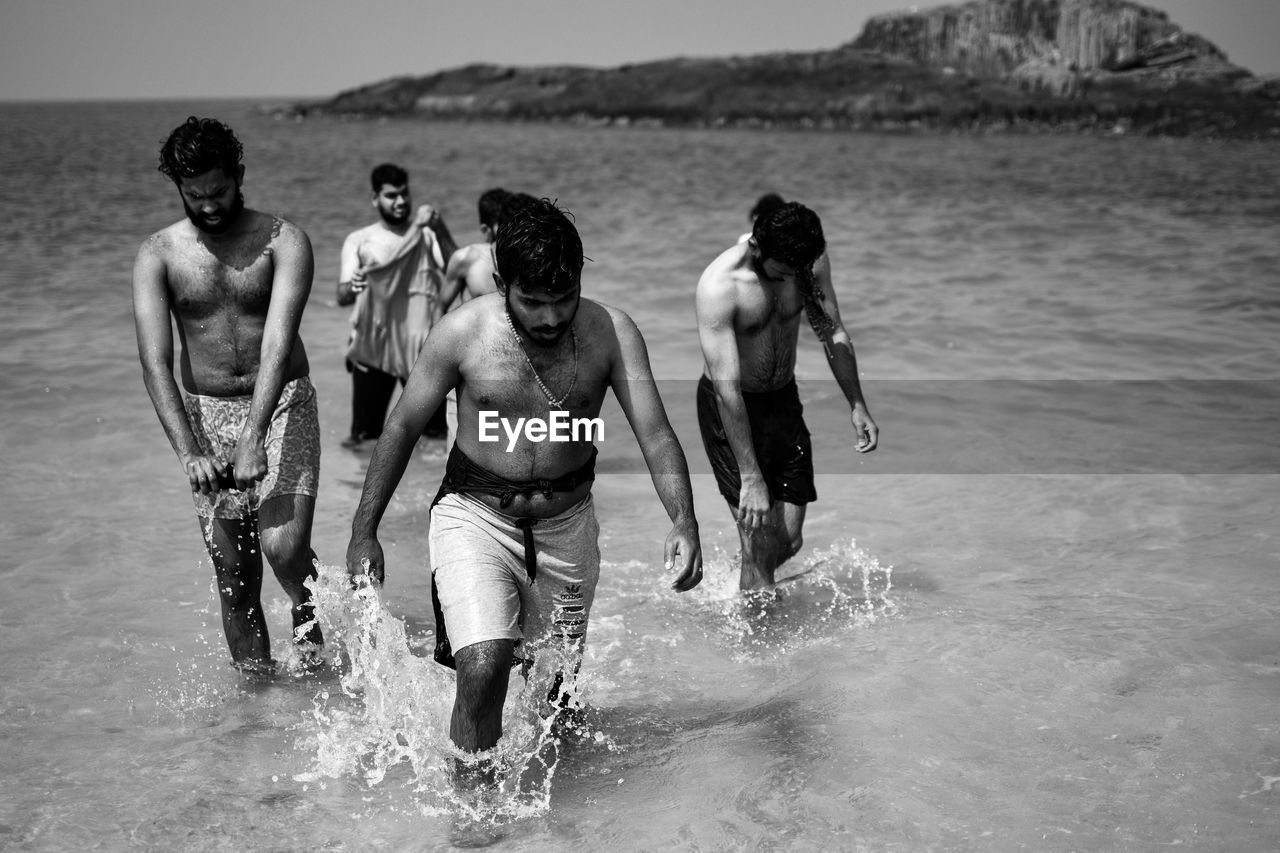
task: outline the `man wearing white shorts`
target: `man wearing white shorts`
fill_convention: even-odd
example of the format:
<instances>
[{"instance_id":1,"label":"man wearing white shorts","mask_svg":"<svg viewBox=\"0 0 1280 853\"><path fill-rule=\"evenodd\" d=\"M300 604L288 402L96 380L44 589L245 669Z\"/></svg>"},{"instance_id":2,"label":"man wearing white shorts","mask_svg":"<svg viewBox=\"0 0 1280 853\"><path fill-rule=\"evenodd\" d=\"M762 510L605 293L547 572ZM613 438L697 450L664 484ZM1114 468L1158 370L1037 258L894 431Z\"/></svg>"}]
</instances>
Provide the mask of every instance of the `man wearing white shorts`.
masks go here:
<instances>
[{"instance_id":1,"label":"man wearing white shorts","mask_svg":"<svg viewBox=\"0 0 1280 853\"><path fill-rule=\"evenodd\" d=\"M663 552L677 591L689 590L701 581L701 556L686 460L659 398L641 333L625 313L581 297L582 243L569 217L543 199L515 210L499 233L495 248L497 293L476 297L437 323L372 456L347 551L348 572L382 582L385 566L376 528L412 455L414 438L450 388L458 389L458 434L431 518L431 561L439 602L437 659L455 664L458 676L449 736L459 748L472 753L492 748L500 738L509 672L516 652L551 642L580 651L599 568L598 533L591 496L597 436L580 435L569 441L541 440L528 433L518 440L487 440L485 425L495 418L553 421L561 416L589 420L598 417L606 393L612 389L638 440L656 489L673 523Z\"/></svg>"}]
</instances>

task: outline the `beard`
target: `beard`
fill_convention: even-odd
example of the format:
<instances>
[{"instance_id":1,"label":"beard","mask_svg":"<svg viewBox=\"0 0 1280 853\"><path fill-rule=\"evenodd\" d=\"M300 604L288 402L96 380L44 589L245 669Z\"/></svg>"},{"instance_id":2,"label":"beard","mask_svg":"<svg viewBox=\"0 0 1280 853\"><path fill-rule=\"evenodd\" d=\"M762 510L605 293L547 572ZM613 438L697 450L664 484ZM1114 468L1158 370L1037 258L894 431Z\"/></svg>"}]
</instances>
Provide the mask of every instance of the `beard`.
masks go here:
<instances>
[{"instance_id":1,"label":"beard","mask_svg":"<svg viewBox=\"0 0 1280 853\"><path fill-rule=\"evenodd\" d=\"M509 292L504 297L507 313L514 327L535 346L540 348L549 349L557 346L572 326L580 306L581 296L575 302L573 312L568 320L563 324L553 327L537 327L531 328L523 324L516 314L512 309Z\"/></svg>"},{"instance_id":2,"label":"beard","mask_svg":"<svg viewBox=\"0 0 1280 853\"><path fill-rule=\"evenodd\" d=\"M242 190L237 189L235 198L230 208L221 213L217 222L210 222L204 214L191 208L183 198L183 205L187 218L200 230L207 234L218 235L226 233L235 223L243 211L245 206Z\"/></svg>"},{"instance_id":3,"label":"beard","mask_svg":"<svg viewBox=\"0 0 1280 853\"><path fill-rule=\"evenodd\" d=\"M412 210L407 205L403 214L398 215L391 211L385 209L379 205L378 210L379 214L384 223L391 226L398 226L403 225L409 221Z\"/></svg>"}]
</instances>

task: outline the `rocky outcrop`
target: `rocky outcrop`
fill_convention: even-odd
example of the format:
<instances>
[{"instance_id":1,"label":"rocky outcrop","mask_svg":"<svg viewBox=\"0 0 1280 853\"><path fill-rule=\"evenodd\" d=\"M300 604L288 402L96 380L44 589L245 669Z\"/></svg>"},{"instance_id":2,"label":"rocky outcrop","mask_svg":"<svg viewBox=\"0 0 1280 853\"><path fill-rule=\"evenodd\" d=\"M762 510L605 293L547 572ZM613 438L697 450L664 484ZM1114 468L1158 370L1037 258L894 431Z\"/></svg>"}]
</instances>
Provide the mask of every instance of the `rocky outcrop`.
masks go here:
<instances>
[{"instance_id":1,"label":"rocky outcrop","mask_svg":"<svg viewBox=\"0 0 1280 853\"><path fill-rule=\"evenodd\" d=\"M1166 78L1181 79L1215 77L1230 80L1252 75L1228 62L1225 54L1210 42L1175 25L1164 12L1122 0L977 0L957 5L884 14L870 19L852 47L900 56L925 65L983 77L1008 77L1045 84L1048 90L1070 95L1078 90L1076 75L1110 74L1160 69Z\"/></svg>"},{"instance_id":2,"label":"rocky outcrop","mask_svg":"<svg viewBox=\"0 0 1280 853\"><path fill-rule=\"evenodd\" d=\"M293 105L294 115L403 116L710 125L783 125L822 127L979 129L986 128L1131 130L1148 133L1280 138L1280 83L1259 79L1230 62L1215 45L1173 24L1164 13L1124 0L973 0L962 4L879 15L869 20L858 38L833 50L708 59L676 59L611 68L473 65L418 77L401 77L344 92L325 102Z\"/></svg>"}]
</instances>

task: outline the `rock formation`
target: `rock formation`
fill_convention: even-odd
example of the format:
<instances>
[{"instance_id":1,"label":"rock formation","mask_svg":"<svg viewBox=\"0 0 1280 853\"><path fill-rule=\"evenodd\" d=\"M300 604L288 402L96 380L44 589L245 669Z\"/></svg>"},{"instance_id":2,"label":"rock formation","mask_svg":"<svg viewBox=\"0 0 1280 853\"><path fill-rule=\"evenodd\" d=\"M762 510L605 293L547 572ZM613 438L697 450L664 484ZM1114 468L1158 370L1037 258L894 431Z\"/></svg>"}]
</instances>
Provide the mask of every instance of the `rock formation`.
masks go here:
<instances>
[{"instance_id":1,"label":"rock formation","mask_svg":"<svg viewBox=\"0 0 1280 853\"><path fill-rule=\"evenodd\" d=\"M606 69L565 66L525 68L478 64L417 77L401 77L344 92L323 103L293 105L293 114L364 115L720 125L777 125L868 128L1117 130L1280 139L1280 80L1260 79L1234 64L1210 41L1181 29L1162 12L1124 0L972 0L960 4L874 16L855 40L828 51L707 59L675 59Z\"/></svg>"}]
</instances>

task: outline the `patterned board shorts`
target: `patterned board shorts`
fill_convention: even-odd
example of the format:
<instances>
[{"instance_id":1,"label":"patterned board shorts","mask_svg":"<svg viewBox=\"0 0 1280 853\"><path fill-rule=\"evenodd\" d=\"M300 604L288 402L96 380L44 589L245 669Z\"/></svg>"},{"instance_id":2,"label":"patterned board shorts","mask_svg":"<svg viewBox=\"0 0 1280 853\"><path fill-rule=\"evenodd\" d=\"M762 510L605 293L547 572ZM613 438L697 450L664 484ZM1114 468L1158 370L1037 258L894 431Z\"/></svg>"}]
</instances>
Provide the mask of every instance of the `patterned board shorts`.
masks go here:
<instances>
[{"instance_id":1,"label":"patterned board shorts","mask_svg":"<svg viewBox=\"0 0 1280 853\"><path fill-rule=\"evenodd\" d=\"M246 491L222 490L213 495L193 494L197 515L202 518L240 518L250 511L256 511L263 501L274 496L297 494L313 496L317 494L320 451L318 415L315 390L306 376L285 384L266 434L267 475ZM226 459L230 457L248 418L252 401L252 396L218 397L189 394L184 402L187 414L201 452Z\"/></svg>"}]
</instances>

